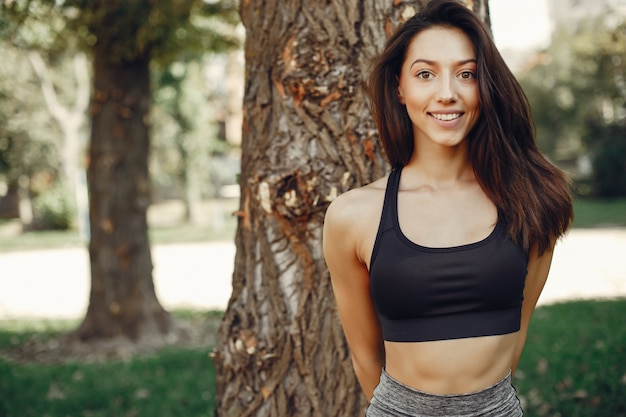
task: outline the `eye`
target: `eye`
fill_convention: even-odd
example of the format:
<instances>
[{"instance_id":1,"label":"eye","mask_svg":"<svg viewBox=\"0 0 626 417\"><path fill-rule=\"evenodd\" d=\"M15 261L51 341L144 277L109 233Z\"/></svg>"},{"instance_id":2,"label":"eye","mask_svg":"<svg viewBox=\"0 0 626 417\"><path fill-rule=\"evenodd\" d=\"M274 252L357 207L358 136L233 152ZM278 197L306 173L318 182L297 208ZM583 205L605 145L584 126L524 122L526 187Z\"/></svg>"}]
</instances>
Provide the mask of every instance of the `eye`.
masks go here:
<instances>
[{"instance_id":1,"label":"eye","mask_svg":"<svg viewBox=\"0 0 626 417\"><path fill-rule=\"evenodd\" d=\"M473 71L465 70L467 71L462 71L459 75L460 78L464 80L470 80L475 78L475 74Z\"/></svg>"},{"instance_id":2,"label":"eye","mask_svg":"<svg viewBox=\"0 0 626 417\"><path fill-rule=\"evenodd\" d=\"M433 74L430 71L424 70L417 72L416 77L418 78L426 80L433 78Z\"/></svg>"}]
</instances>

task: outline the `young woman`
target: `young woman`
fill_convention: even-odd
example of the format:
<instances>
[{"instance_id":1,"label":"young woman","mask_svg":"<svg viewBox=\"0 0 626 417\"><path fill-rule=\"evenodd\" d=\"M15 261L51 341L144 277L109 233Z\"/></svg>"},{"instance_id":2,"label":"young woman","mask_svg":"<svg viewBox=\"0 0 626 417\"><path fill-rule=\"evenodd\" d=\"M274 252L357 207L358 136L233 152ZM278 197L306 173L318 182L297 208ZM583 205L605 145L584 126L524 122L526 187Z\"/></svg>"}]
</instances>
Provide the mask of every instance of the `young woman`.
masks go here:
<instances>
[{"instance_id":1,"label":"young woman","mask_svg":"<svg viewBox=\"0 0 626 417\"><path fill-rule=\"evenodd\" d=\"M456 1L434 0L409 20L389 39L371 74L369 87L373 114L392 170L389 176L339 196L327 210L324 231L324 250L343 328L351 351L355 373L370 403L366 416L522 416L521 406L511 382L525 342L529 321L548 275L555 240L567 231L573 215L567 178L542 156L535 143L529 105L521 89L496 48L487 29L471 11Z\"/></svg>"}]
</instances>

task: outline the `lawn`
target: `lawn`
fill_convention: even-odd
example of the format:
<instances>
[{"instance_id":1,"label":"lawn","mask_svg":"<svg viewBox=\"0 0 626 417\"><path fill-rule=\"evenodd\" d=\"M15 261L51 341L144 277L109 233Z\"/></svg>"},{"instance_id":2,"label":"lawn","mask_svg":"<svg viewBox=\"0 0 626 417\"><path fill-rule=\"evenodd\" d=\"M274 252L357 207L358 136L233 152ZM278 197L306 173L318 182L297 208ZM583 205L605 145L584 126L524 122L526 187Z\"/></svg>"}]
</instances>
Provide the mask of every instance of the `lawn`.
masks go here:
<instances>
[{"instance_id":1,"label":"lawn","mask_svg":"<svg viewBox=\"0 0 626 417\"><path fill-rule=\"evenodd\" d=\"M110 416L129 417L152 416L211 416L215 401L215 374L209 354L215 342L215 335L208 335L201 344L172 346L158 352L122 359L91 361L69 356L61 360L49 360L32 346L54 346L58 337L78 324L74 321L38 321L12 320L0 322L0 417L83 417ZM626 417L626 327L623 323L626 312L626 299L602 301L578 301L539 307L532 321L528 341L514 382L528 417ZM150 209L150 230L152 242L157 244L209 240L232 239L237 221L228 213L236 208L231 201L227 207L209 206L199 224L184 224L179 221L179 207L171 204ZM626 199L609 201L581 200L575 202L576 219L573 227L626 227ZM18 234L0 238L0 251L64 246L84 244L74 231ZM177 312L179 320L214 331L220 315L195 312L184 314Z\"/></svg>"},{"instance_id":2,"label":"lawn","mask_svg":"<svg viewBox=\"0 0 626 417\"><path fill-rule=\"evenodd\" d=\"M188 314L177 314L178 319L203 330L210 329L213 334L204 338L205 343L181 344L165 348L159 351L123 359L119 358L111 360L62 357L53 352L56 341L67 331L75 327L76 321L35 322L15 320L0 323L0 417L113 417L171 416L206 417L215 406L215 372L209 355L215 342L215 334L221 314L193 312Z\"/></svg>"},{"instance_id":3,"label":"lawn","mask_svg":"<svg viewBox=\"0 0 626 417\"><path fill-rule=\"evenodd\" d=\"M548 416L553 417L626 417L626 327L623 322L626 315L626 299L600 301L578 301L539 307L536 311L531 323L527 344L514 382L523 401L525 412L528 417Z\"/></svg>"},{"instance_id":4,"label":"lawn","mask_svg":"<svg viewBox=\"0 0 626 417\"><path fill-rule=\"evenodd\" d=\"M602 200L592 199L579 199L574 202L575 219L573 227L579 228L602 227L626 227L626 197L619 199Z\"/></svg>"},{"instance_id":5,"label":"lawn","mask_svg":"<svg viewBox=\"0 0 626 417\"><path fill-rule=\"evenodd\" d=\"M41 361L36 357L15 361L0 355L0 415L6 417L66 417L113 416L124 417L155 416L210 416L215 403L215 374L209 355L212 345L192 347L170 347L156 353L125 360L100 361L91 363L69 358L65 361ZM626 327L622 324L626 313L626 299L596 301L578 301L539 307L532 321L528 341L514 382L527 417L626 417ZM0 324L0 352L17 352L20 346L27 346L35 338L42 342L53 340L60 333L74 326L75 322L36 323L16 320ZM195 312L178 318L194 321L195 325L208 326L215 331L219 313L204 314Z\"/></svg>"}]
</instances>

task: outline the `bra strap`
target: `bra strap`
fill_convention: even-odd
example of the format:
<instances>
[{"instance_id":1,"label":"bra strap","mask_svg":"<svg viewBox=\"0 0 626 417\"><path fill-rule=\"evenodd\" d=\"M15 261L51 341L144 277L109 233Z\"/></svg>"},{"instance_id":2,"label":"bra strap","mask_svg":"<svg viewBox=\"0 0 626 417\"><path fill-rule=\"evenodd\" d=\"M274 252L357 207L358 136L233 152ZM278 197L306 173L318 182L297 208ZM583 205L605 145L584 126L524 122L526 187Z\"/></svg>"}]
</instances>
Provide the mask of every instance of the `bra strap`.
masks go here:
<instances>
[{"instance_id":1,"label":"bra strap","mask_svg":"<svg viewBox=\"0 0 626 417\"><path fill-rule=\"evenodd\" d=\"M370 262L370 270L376 259L381 242L382 236L386 230L393 229L395 222L395 218L397 215L397 198L401 169L395 169L390 172L387 183L381 217L374 245Z\"/></svg>"},{"instance_id":2,"label":"bra strap","mask_svg":"<svg viewBox=\"0 0 626 417\"><path fill-rule=\"evenodd\" d=\"M391 171L386 188L385 198L382 216L382 222L383 230L387 230L391 228L396 224L397 210L397 202L399 186L402 168L396 168Z\"/></svg>"}]
</instances>

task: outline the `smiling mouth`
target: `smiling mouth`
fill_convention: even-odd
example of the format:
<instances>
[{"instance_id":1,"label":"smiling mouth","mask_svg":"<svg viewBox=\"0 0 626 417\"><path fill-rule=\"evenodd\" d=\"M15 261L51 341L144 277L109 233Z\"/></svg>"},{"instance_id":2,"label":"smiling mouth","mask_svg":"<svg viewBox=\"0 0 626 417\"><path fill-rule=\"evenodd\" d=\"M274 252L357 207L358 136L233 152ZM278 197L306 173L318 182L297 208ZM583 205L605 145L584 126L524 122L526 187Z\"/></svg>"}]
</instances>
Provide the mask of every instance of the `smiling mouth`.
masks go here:
<instances>
[{"instance_id":1,"label":"smiling mouth","mask_svg":"<svg viewBox=\"0 0 626 417\"><path fill-rule=\"evenodd\" d=\"M431 116L438 120L445 121L451 121L457 119L461 117L463 113L448 113L444 114L436 113L430 113Z\"/></svg>"}]
</instances>

